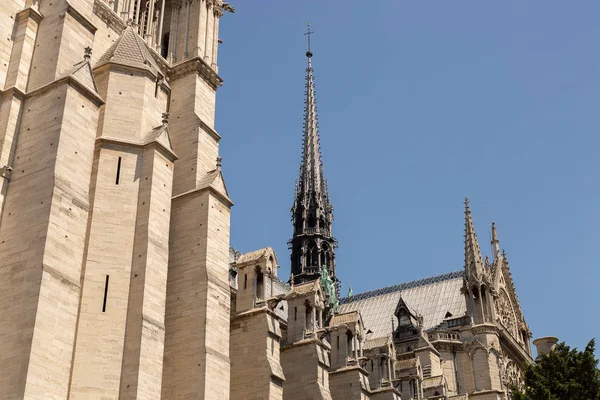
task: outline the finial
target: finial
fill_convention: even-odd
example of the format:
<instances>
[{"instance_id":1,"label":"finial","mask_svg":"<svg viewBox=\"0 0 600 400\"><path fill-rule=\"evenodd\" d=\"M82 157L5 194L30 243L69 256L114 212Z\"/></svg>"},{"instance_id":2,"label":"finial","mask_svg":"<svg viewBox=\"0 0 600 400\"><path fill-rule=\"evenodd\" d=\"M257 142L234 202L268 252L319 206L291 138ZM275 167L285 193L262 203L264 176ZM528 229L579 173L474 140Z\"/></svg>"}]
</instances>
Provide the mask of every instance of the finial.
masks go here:
<instances>
[{"instance_id":1,"label":"finial","mask_svg":"<svg viewBox=\"0 0 600 400\"><path fill-rule=\"evenodd\" d=\"M86 60L90 60L92 52L92 48L89 46L88 46L84 48L84 59Z\"/></svg>"},{"instance_id":2,"label":"finial","mask_svg":"<svg viewBox=\"0 0 600 400\"><path fill-rule=\"evenodd\" d=\"M218 156L216 160L216 164L217 168L221 168L222 166L222 157Z\"/></svg>"},{"instance_id":3,"label":"finial","mask_svg":"<svg viewBox=\"0 0 600 400\"><path fill-rule=\"evenodd\" d=\"M290 273L290 288L293 289L294 285L294 274L292 273Z\"/></svg>"},{"instance_id":4,"label":"finial","mask_svg":"<svg viewBox=\"0 0 600 400\"><path fill-rule=\"evenodd\" d=\"M168 112L163 112L162 115L162 121L163 125L167 125L168 124L169 114Z\"/></svg>"},{"instance_id":5,"label":"finial","mask_svg":"<svg viewBox=\"0 0 600 400\"><path fill-rule=\"evenodd\" d=\"M465 214L469 214L471 213L470 210L470 205L469 201L467 197L466 196L464 200L465 210Z\"/></svg>"},{"instance_id":6,"label":"finial","mask_svg":"<svg viewBox=\"0 0 600 400\"><path fill-rule=\"evenodd\" d=\"M492 242L497 241L498 241L497 235L497 231L495 226L495 222L492 222L492 228L491 226L492 232Z\"/></svg>"},{"instance_id":7,"label":"finial","mask_svg":"<svg viewBox=\"0 0 600 400\"><path fill-rule=\"evenodd\" d=\"M307 31L305 34L308 38L308 45L306 55L309 58L311 58L313 54L311 50L311 34L314 33L311 29L310 26L311 26L310 22L306 22L307 27Z\"/></svg>"}]
</instances>

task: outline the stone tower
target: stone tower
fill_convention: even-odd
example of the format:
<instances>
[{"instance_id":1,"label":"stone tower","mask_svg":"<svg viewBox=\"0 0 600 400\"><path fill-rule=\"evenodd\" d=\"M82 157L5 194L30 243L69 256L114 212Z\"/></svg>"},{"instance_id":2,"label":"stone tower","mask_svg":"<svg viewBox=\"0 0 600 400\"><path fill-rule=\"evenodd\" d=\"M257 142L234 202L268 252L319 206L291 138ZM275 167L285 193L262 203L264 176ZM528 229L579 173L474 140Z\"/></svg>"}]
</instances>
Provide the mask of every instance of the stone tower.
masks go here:
<instances>
[{"instance_id":1,"label":"stone tower","mask_svg":"<svg viewBox=\"0 0 600 400\"><path fill-rule=\"evenodd\" d=\"M223 12L234 10L221 0L5 0L0 4L0 32L5 39L0 46L0 367L0 395L3 399L182 398L229 399L229 319L230 295L228 279L229 227L230 203L218 156L219 135L214 128L216 90L222 81L217 72L218 25Z\"/></svg>"},{"instance_id":2,"label":"stone tower","mask_svg":"<svg viewBox=\"0 0 600 400\"><path fill-rule=\"evenodd\" d=\"M303 145L299 177L296 183L294 198L294 203L292 208L293 236L289 243L291 251L291 270L293 283L297 284L318 279L320 267L325 266L333 280L337 281L335 274L335 249L337 243L332 234L333 208L330 202L327 184L324 175L320 151L317 113L315 95L315 90L312 63L313 54L310 48L310 26L308 36L306 80Z\"/></svg>"}]
</instances>

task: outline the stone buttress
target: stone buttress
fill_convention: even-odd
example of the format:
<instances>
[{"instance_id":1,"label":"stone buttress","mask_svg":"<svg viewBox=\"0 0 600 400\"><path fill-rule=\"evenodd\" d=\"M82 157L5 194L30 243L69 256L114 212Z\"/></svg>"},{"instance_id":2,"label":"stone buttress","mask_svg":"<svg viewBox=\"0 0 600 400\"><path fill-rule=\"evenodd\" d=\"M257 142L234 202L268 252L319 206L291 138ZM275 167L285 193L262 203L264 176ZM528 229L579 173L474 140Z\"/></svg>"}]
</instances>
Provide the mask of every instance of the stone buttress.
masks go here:
<instances>
[{"instance_id":1,"label":"stone buttress","mask_svg":"<svg viewBox=\"0 0 600 400\"><path fill-rule=\"evenodd\" d=\"M285 293L278 288L282 284L277 278L277 259L272 248L265 248L260 250L241 255L235 265L237 270L238 286L232 306L230 357L231 357L231 399L244 400L282 400L285 378L280 359L280 344L282 336L283 314Z\"/></svg>"}]
</instances>

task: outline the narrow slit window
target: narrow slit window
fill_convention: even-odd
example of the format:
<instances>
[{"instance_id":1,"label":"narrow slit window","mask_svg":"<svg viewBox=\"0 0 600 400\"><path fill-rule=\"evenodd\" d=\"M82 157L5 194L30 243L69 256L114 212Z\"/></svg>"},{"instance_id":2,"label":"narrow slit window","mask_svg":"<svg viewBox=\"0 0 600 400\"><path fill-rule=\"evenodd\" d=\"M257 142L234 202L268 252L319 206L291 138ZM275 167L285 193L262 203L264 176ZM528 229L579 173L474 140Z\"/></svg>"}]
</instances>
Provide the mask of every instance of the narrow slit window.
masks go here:
<instances>
[{"instance_id":1,"label":"narrow slit window","mask_svg":"<svg viewBox=\"0 0 600 400\"><path fill-rule=\"evenodd\" d=\"M117 169L116 176L116 182L117 186L119 184L120 176L121 163L122 159L121 157L118 157Z\"/></svg>"},{"instance_id":2,"label":"narrow slit window","mask_svg":"<svg viewBox=\"0 0 600 400\"><path fill-rule=\"evenodd\" d=\"M247 287L247 274L245 274L244 277L244 289L248 288Z\"/></svg>"},{"instance_id":3,"label":"narrow slit window","mask_svg":"<svg viewBox=\"0 0 600 400\"><path fill-rule=\"evenodd\" d=\"M103 304L102 308L102 312L105 312L106 310L107 297L108 291L109 279L109 275L106 275L105 285L104 292Z\"/></svg>"},{"instance_id":4,"label":"narrow slit window","mask_svg":"<svg viewBox=\"0 0 600 400\"><path fill-rule=\"evenodd\" d=\"M294 307L294 319L296 322L297 318L297 307Z\"/></svg>"}]
</instances>

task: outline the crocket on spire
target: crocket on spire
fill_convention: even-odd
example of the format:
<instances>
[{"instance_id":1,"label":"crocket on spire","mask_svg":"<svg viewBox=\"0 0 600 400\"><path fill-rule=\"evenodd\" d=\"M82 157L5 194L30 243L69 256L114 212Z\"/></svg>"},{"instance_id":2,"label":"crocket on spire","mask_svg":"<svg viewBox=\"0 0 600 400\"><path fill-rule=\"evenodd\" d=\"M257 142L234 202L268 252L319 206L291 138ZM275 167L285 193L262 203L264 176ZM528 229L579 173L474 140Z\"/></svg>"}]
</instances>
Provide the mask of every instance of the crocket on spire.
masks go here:
<instances>
[{"instance_id":1,"label":"crocket on spire","mask_svg":"<svg viewBox=\"0 0 600 400\"><path fill-rule=\"evenodd\" d=\"M483 261L481 252L471 214L468 198L465 198L465 244L465 270L467 278L472 277L476 277L479 281L483 274Z\"/></svg>"},{"instance_id":2,"label":"crocket on spire","mask_svg":"<svg viewBox=\"0 0 600 400\"><path fill-rule=\"evenodd\" d=\"M291 267L294 278L295 284L319 279L319 271L322 266L326 267L335 283L335 271L334 250L336 242L332 235L331 227L333 219L333 209L330 203L327 185L324 177L319 140L318 122L312 61L313 54L310 46L311 24L307 23L308 48L306 52L307 61L306 76L302 156L298 179L296 184L294 203L292 210L292 218L294 229L293 236L289 243L292 251L291 256Z\"/></svg>"}]
</instances>

